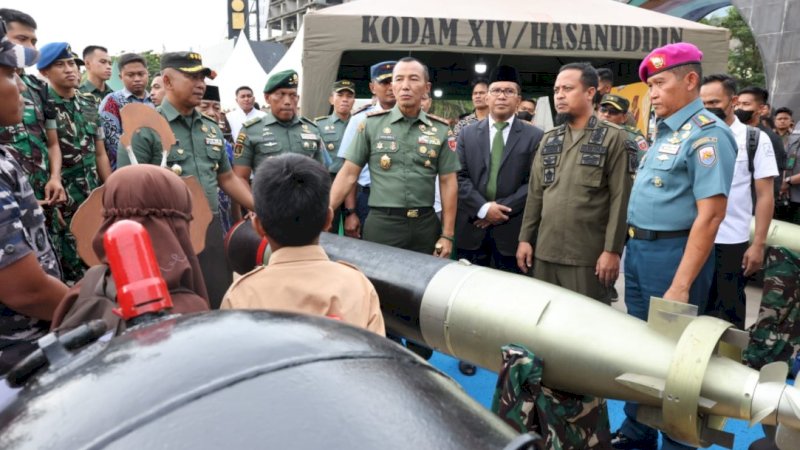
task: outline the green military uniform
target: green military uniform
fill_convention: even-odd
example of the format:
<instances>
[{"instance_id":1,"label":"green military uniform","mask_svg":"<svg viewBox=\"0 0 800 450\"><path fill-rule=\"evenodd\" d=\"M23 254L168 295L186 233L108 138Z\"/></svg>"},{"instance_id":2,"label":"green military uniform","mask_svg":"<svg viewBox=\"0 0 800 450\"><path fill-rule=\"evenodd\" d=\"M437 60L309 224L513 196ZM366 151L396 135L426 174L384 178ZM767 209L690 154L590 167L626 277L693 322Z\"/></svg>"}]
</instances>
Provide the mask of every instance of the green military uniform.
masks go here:
<instances>
[{"instance_id":1,"label":"green military uniform","mask_svg":"<svg viewBox=\"0 0 800 450\"><path fill-rule=\"evenodd\" d=\"M45 199L45 186L49 180L50 170L48 155L46 130L58 128L54 118L46 119L45 114L45 102L48 95L47 84L31 75L21 75L26 88L23 94L25 105L22 123L12 126L0 127L0 144L8 144L7 148L12 155L20 165L28 178L37 199L41 201Z\"/></svg>"},{"instance_id":2,"label":"green military uniform","mask_svg":"<svg viewBox=\"0 0 800 450\"><path fill-rule=\"evenodd\" d=\"M342 120L339 116L334 113L329 116L325 116L315 119L315 123L321 134L326 146L326 150L330 157L332 162L328 169L331 174L336 174L341 168L345 160L339 157L338 154L340 143L345 130L350 119Z\"/></svg>"},{"instance_id":3,"label":"green military uniform","mask_svg":"<svg viewBox=\"0 0 800 450\"><path fill-rule=\"evenodd\" d=\"M626 124L621 126L628 132L628 139L637 145L637 168L638 166L638 160L644 157L649 147L646 137L635 127ZM600 104L602 106L610 106L623 114L627 114L629 109L630 104L629 100L622 96L611 94L607 94L602 97Z\"/></svg>"},{"instance_id":4,"label":"green military uniform","mask_svg":"<svg viewBox=\"0 0 800 450\"><path fill-rule=\"evenodd\" d=\"M98 88L90 81L87 78L80 86L78 89L80 93L88 96L95 104L99 106L105 96L114 92L112 88L106 83L104 85L105 88L102 90Z\"/></svg>"},{"instance_id":5,"label":"green military uniform","mask_svg":"<svg viewBox=\"0 0 800 450\"><path fill-rule=\"evenodd\" d=\"M627 139L627 132L618 126L598 119L592 116L584 130L572 130L564 124L545 133L534 160L519 241L532 243L535 249L534 277L609 303L607 291L594 273L597 260L603 251L621 254L625 243L627 207L636 160L636 145Z\"/></svg>"},{"instance_id":6,"label":"green military uniform","mask_svg":"<svg viewBox=\"0 0 800 450\"><path fill-rule=\"evenodd\" d=\"M288 122L279 121L271 112L265 116L247 121L243 124L234 146L234 165L248 167L254 171L265 158L287 153L298 153L306 155L315 159L327 167L330 163L325 144L317 127L314 122L304 117L296 115ZM271 75L264 87L264 94L270 94L281 88L294 89L298 87L299 79L296 71L289 69Z\"/></svg>"},{"instance_id":7,"label":"green military uniform","mask_svg":"<svg viewBox=\"0 0 800 450\"><path fill-rule=\"evenodd\" d=\"M645 137L638 128L628 125L624 125L623 129L628 132L628 139L636 144L637 148L637 161L636 165L638 168L638 161L642 159L646 154L647 150L649 149L649 145Z\"/></svg>"},{"instance_id":8,"label":"green military uniform","mask_svg":"<svg viewBox=\"0 0 800 450\"><path fill-rule=\"evenodd\" d=\"M96 142L105 138L99 115L93 100L84 94L77 93L71 98L63 98L50 87L49 96L54 102L59 143L62 155L62 182L67 195L67 202L57 207L66 225L62 227L58 223L54 223L54 246L60 258L64 274L64 282L73 283L81 279L87 267L78 256L74 237L69 229L73 217L78 208L88 197L92 190L98 187L100 183L97 170L96 157Z\"/></svg>"},{"instance_id":9,"label":"green military uniform","mask_svg":"<svg viewBox=\"0 0 800 450\"><path fill-rule=\"evenodd\" d=\"M358 129L355 141L344 157L361 168L368 163L371 177L371 190L369 200L370 212L364 227L363 239L411 250L432 254L441 231L441 225L433 210L436 176L453 173L460 169L456 149L456 141L446 120L421 111L416 118L406 118L396 105L393 109L369 113Z\"/></svg>"},{"instance_id":10,"label":"green military uniform","mask_svg":"<svg viewBox=\"0 0 800 450\"><path fill-rule=\"evenodd\" d=\"M304 117L295 116L290 122L280 122L271 112L265 116L244 122L234 147L234 164L248 167L254 170L265 158L279 155L285 153L298 153L310 156L326 166L325 146L318 128L312 121Z\"/></svg>"}]
</instances>

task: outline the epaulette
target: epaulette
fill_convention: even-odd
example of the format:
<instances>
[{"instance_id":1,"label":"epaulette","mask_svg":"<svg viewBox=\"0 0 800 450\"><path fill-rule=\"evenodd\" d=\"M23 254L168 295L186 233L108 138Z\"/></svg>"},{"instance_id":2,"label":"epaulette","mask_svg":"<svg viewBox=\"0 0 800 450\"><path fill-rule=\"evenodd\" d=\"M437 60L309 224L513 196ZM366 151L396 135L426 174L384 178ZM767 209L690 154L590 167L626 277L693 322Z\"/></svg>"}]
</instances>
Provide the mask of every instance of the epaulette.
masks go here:
<instances>
[{"instance_id":1,"label":"epaulette","mask_svg":"<svg viewBox=\"0 0 800 450\"><path fill-rule=\"evenodd\" d=\"M261 121L262 117L255 117L246 121L242 124L242 127L246 128L252 125Z\"/></svg>"},{"instance_id":2,"label":"epaulette","mask_svg":"<svg viewBox=\"0 0 800 450\"><path fill-rule=\"evenodd\" d=\"M309 119L304 116L300 116L299 119L301 122L305 122L316 127L316 123L313 121Z\"/></svg>"},{"instance_id":3,"label":"epaulette","mask_svg":"<svg viewBox=\"0 0 800 450\"><path fill-rule=\"evenodd\" d=\"M218 125L217 119L214 118L204 113L200 113L201 117L203 118L211 121Z\"/></svg>"},{"instance_id":4,"label":"epaulette","mask_svg":"<svg viewBox=\"0 0 800 450\"><path fill-rule=\"evenodd\" d=\"M431 114L427 114L427 117L431 119L439 122L449 126L449 122L445 119L441 117Z\"/></svg>"},{"instance_id":5,"label":"epaulette","mask_svg":"<svg viewBox=\"0 0 800 450\"><path fill-rule=\"evenodd\" d=\"M256 267L250 271L244 274L243 274L234 281L230 287L230 289L233 289L245 279L257 273L267 267L267 266L262 265Z\"/></svg>"},{"instance_id":6,"label":"epaulette","mask_svg":"<svg viewBox=\"0 0 800 450\"><path fill-rule=\"evenodd\" d=\"M601 120L600 123L601 124L610 128L612 128L621 130L625 129L622 126L606 120Z\"/></svg>"},{"instance_id":7,"label":"epaulette","mask_svg":"<svg viewBox=\"0 0 800 450\"><path fill-rule=\"evenodd\" d=\"M314 121L315 123L321 120L328 118L329 116L325 115L327 116L320 116L315 118Z\"/></svg>"},{"instance_id":8,"label":"epaulette","mask_svg":"<svg viewBox=\"0 0 800 450\"><path fill-rule=\"evenodd\" d=\"M703 113L699 113L692 117L692 121L696 124L701 128L703 128L714 125L716 123L716 119L710 117Z\"/></svg>"},{"instance_id":9,"label":"epaulette","mask_svg":"<svg viewBox=\"0 0 800 450\"><path fill-rule=\"evenodd\" d=\"M355 115L363 112L375 106L370 103L367 103L360 108L353 112L352 111L351 117Z\"/></svg>"},{"instance_id":10,"label":"epaulette","mask_svg":"<svg viewBox=\"0 0 800 450\"><path fill-rule=\"evenodd\" d=\"M392 110L390 109L385 109L387 110L371 111L366 113L367 118L377 116L389 113Z\"/></svg>"}]
</instances>

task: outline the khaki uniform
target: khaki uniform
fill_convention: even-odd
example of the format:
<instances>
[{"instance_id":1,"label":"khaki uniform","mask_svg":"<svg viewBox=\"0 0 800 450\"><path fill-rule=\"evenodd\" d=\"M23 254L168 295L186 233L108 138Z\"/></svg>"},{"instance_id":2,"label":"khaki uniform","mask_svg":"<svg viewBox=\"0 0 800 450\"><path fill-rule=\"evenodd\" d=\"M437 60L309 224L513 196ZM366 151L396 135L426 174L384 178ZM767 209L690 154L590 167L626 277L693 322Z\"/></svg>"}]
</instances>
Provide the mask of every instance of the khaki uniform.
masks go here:
<instances>
[{"instance_id":1,"label":"khaki uniform","mask_svg":"<svg viewBox=\"0 0 800 450\"><path fill-rule=\"evenodd\" d=\"M188 117L182 116L165 98L158 110L167 121L175 136L177 142L169 151L167 158L167 166L180 176L195 176L202 186L210 208L214 216L207 230L205 248L198 256L209 296L209 302L213 310L218 308L223 295L232 282L232 272L228 266L224 251L222 236L222 227L219 215L218 181L217 177L232 170L226 150L222 132L216 121L195 111ZM159 135L150 128L143 128L132 136L131 145L138 163L160 165L162 160L163 148ZM117 156L117 167L123 167L131 164L127 151L120 145Z\"/></svg>"},{"instance_id":2,"label":"khaki uniform","mask_svg":"<svg viewBox=\"0 0 800 450\"><path fill-rule=\"evenodd\" d=\"M341 140L350 120L343 120L334 113L329 116L320 117L314 120L321 134L326 146L326 149L330 157L332 162L328 169L331 174L336 174L341 168L345 160L339 157L338 154Z\"/></svg>"},{"instance_id":3,"label":"khaki uniform","mask_svg":"<svg viewBox=\"0 0 800 450\"><path fill-rule=\"evenodd\" d=\"M608 303L607 292L594 273L596 262L603 250L621 254L625 243L627 206L632 183L631 175L635 170L637 145L627 139L627 132L618 126L592 117L584 130L573 139L572 133L565 124L546 133L535 156L519 240L532 243L535 249L535 277Z\"/></svg>"},{"instance_id":4,"label":"khaki uniform","mask_svg":"<svg viewBox=\"0 0 800 450\"><path fill-rule=\"evenodd\" d=\"M332 262L319 244L299 247L282 247L271 255L269 265L257 268L238 279L225 294L221 309L259 309L334 317L340 319L346 323L369 330L385 337L385 327L376 291L370 281L355 267L343 262Z\"/></svg>"},{"instance_id":5,"label":"khaki uniform","mask_svg":"<svg viewBox=\"0 0 800 450\"><path fill-rule=\"evenodd\" d=\"M267 115L244 122L234 147L234 164L249 167L254 171L265 158L287 153L297 153L304 154L315 159L325 166L327 158L323 154L326 148L317 126L310 120L300 116L296 116L287 123L280 122L269 112Z\"/></svg>"},{"instance_id":6,"label":"khaki uniform","mask_svg":"<svg viewBox=\"0 0 800 450\"><path fill-rule=\"evenodd\" d=\"M455 138L446 121L421 111L416 119L405 118L398 108L368 113L365 121L359 126L355 141L344 157L361 168L368 163L371 179L371 188L369 200L370 212L364 227L364 239L397 247L431 254L441 231L441 224L433 210L436 176L457 172L460 166L456 152Z\"/></svg>"}]
</instances>

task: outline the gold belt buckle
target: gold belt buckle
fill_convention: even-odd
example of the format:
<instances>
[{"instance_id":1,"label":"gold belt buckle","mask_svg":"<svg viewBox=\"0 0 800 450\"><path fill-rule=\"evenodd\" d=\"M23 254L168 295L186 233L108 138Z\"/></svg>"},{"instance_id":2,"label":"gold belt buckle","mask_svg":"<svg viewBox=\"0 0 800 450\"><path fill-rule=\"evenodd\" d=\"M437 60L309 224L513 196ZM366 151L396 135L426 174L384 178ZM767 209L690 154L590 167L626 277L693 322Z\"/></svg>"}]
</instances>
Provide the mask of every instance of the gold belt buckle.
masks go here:
<instances>
[{"instance_id":1,"label":"gold belt buckle","mask_svg":"<svg viewBox=\"0 0 800 450\"><path fill-rule=\"evenodd\" d=\"M635 236L635 232L634 227L630 226L628 232L630 238L633 238Z\"/></svg>"},{"instance_id":2,"label":"gold belt buckle","mask_svg":"<svg viewBox=\"0 0 800 450\"><path fill-rule=\"evenodd\" d=\"M419 210L417 209L408 209L406 213L407 218L418 218L419 216Z\"/></svg>"}]
</instances>

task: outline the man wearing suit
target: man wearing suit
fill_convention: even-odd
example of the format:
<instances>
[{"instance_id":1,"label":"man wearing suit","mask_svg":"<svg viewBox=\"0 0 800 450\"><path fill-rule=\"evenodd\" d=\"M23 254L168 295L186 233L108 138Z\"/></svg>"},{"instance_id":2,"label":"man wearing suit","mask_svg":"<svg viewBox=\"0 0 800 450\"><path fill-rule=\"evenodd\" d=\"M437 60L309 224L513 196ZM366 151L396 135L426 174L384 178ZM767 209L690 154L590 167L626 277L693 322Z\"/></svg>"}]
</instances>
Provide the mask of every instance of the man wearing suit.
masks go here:
<instances>
[{"instance_id":1,"label":"man wearing suit","mask_svg":"<svg viewBox=\"0 0 800 450\"><path fill-rule=\"evenodd\" d=\"M458 257L466 259L475 264L521 274L515 258L533 156L543 135L543 131L514 117L521 98L518 73L515 68L508 66L499 66L488 88L487 102L489 107L489 117L463 128L457 139L457 151L462 169L458 172L459 188L459 198L456 225L456 241Z\"/></svg>"}]
</instances>

